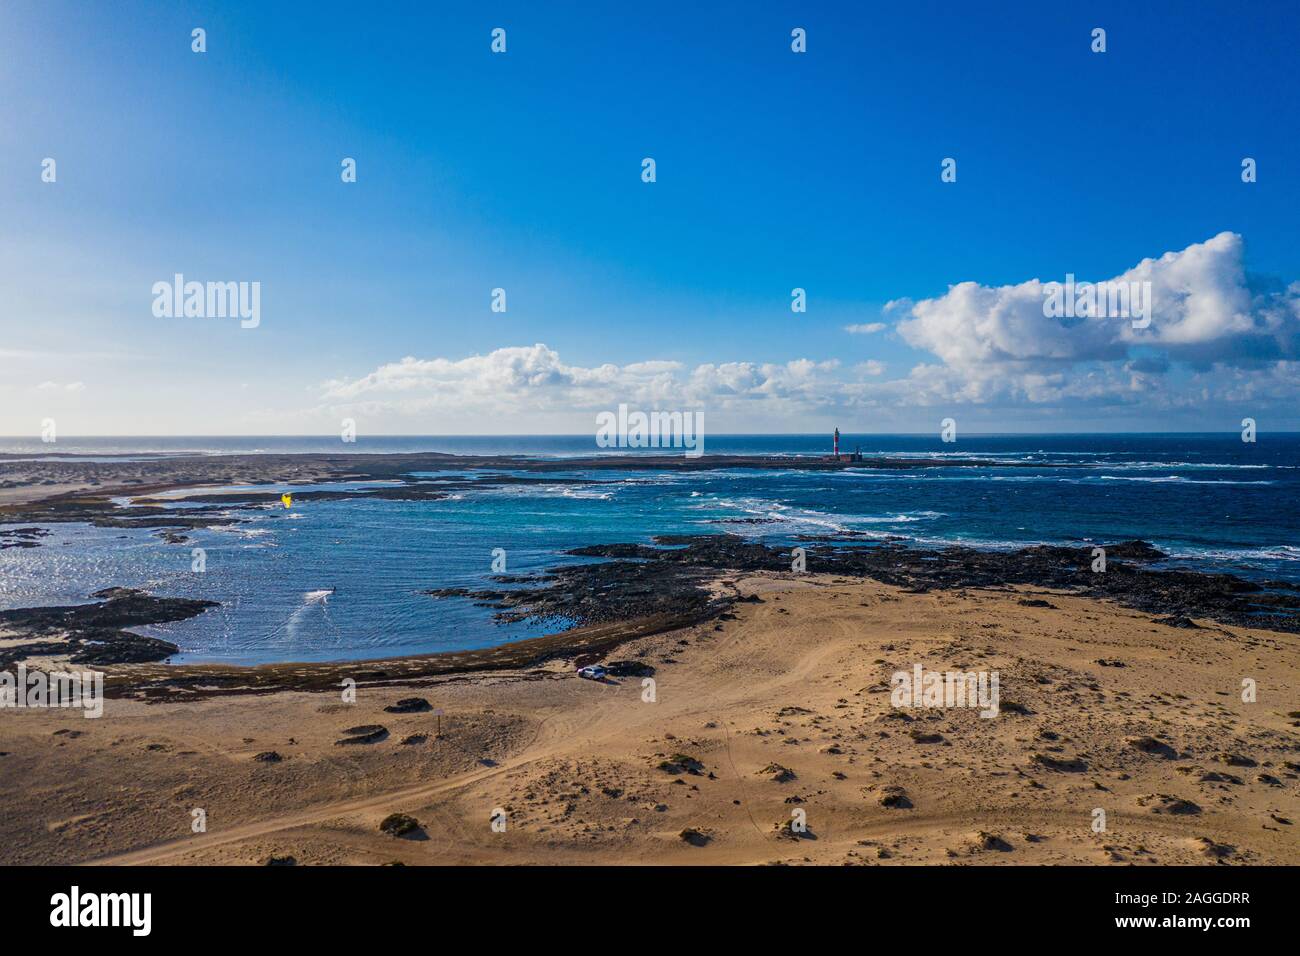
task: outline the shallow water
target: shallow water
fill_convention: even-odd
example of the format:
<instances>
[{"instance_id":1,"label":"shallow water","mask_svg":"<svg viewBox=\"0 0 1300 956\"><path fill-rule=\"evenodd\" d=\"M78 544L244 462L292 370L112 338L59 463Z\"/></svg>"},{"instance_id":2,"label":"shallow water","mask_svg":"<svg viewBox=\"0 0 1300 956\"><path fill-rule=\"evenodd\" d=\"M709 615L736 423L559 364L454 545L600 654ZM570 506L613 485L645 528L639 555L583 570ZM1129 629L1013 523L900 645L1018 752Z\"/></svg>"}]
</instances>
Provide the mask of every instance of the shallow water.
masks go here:
<instances>
[{"instance_id":1,"label":"shallow water","mask_svg":"<svg viewBox=\"0 0 1300 956\"><path fill-rule=\"evenodd\" d=\"M503 548L510 574L578 561L562 552L585 544L651 540L653 534L731 532L787 545L798 535L855 531L870 539L1001 548L1041 542L1076 544L1142 537L1193 566L1300 582L1300 436L1263 436L1252 446L1234 436L972 437L952 446L926 436L844 438L869 454L993 457L1022 462L1070 461L1087 467L1065 470L1030 468L805 471L735 469L692 473L573 471L543 477L585 479L583 485L541 483L477 489L469 482L447 499L431 501L315 501L232 512L246 523L194 532L186 545L166 545L152 533L58 523L39 548L0 550L0 608L84 602L92 591L112 585L144 587L158 594L210 598L223 604L193 620L148 630L183 647L182 660L244 663L349 659L482 647L556 629L556 623L499 625L470 599L430 599L421 590L447 586L491 587L492 550ZM822 438L738 437L709 440L710 453L818 451ZM590 452L580 439L530 439L549 456ZM193 547L206 549L206 572L190 571ZM473 453L522 452L482 443ZM269 485L266 490L305 490L306 486Z\"/></svg>"}]
</instances>

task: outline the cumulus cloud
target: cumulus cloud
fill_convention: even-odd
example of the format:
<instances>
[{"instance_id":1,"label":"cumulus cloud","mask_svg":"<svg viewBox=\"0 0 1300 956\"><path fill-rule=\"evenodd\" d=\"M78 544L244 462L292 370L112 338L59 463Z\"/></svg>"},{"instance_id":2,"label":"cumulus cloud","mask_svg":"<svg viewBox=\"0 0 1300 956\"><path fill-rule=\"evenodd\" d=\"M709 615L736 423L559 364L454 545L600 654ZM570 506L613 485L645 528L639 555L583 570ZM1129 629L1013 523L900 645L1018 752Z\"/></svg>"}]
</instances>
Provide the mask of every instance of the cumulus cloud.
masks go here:
<instances>
[{"instance_id":1,"label":"cumulus cloud","mask_svg":"<svg viewBox=\"0 0 1300 956\"><path fill-rule=\"evenodd\" d=\"M1099 316L1049 318L1044 309L1049 283L1039 279L996 288L963 281L938 298L902 302L908 315L895 326L904 341L941 359L941 367L917 366L910 375L918 389L933 397L978 402L1022 400L1037 403L1111 398L1120 401L1170 388L1160 377L1180 364L1199 373L1216 373L1219 385L1230 378L1228 368L1255 369L1254 374L1273 375L1271 367L1300 356L1300 282L1284 288L1249 275L1244 266L1244 246L1240 236L1226 231L1205 242L1141 262L1105 283L1150 283L1150 324L1138 329L1130 319Z\"/></svg>"},{"instance_id":2,"label":"cumulus cloud","mask_svg":"<svg viewBox=\"0 0 1300 956\"><path fill-rule=\"evenodd\" d=\"M961 369L1009 363L1066 363L1124 360L1135 345L1159 349L1171 358L1199 362L1267 361L1294 357L1300 350L1300 288L1295 284L1282 292L1253 288L1244 268L1242 238L1226 231L1205 242L1141 262L1124 273L1103 281L1119 284L1151 282L1151 324L1140 329L1127 319L1108 317L1048 318L1044 311L1047 283L1037 278L1010 286L990 287L968 281L952 286L944 296L911 303L907 318L896 325L905 342L940 357L949 368Z\"/></svg>"},{"instance_id":3,"label":"cumulus cloud","mask_svg":"<svg viewBox=\"0 0 1300 956\"><path fill-rule=\"evenodd\" d=\"M380 398L408 408L436 408L440 406L491 409L509 406L512 399L527 397L529 401L564 406L600 401L608 395L626 392L646 401L671 390L680 363L665 361L649 361L619 366L608 364L592 367L573 366L563 362L557 352L540 343L531 346L501 348L488 354L456 360L443 358L419 359L410 356L382 366L359 379L326 382L324 399L334 402L356 402Z\"/></svg>"},{"instance_id":4,"label":"cumulus cloud","mask_svg":"<svg viewBox=\"0 0 1300 956\"><path fill-rule=\"evenodd\" d=\"M359 377L326 382L321 399L330 412L400 415L447 413L521 417L587 413L627 403L647 408L700 408L735 414L731 420L763 425L839 411L879 410L885 414L906 407L1132 405L1169 409L1204 407L1207 402L1295 402L1300 353L1300 283L1266 282L1245 272L1242 237L1226 232L1178 251L1143 260L1109 282L1149 282L1152 294L1149 326L1135 329L1130 319L1093 317L1053 318L1044 313L1045 280L994 287L963 281L934 299L896 299L884 306L901 339L920 354L896 377L885 378L886 363L873 359L845 368L837 361L802 357L785 362L720 361L693 365L653 359L626 364L573 365L545 344L511 347L464 358L402 358ZM887 328L884 322L846 326L852 334L871 334Z\"/></svg>"},{"instance_id":5,"label":"cumulus cloud","mask_svg":"<svg viewBox=\"0 0 1300 956\"><path fill-rule=\"evenodd\" d=\"M693 404L724 408L759 403L770 407L803 408L835 402L839 362L798 359L785 363L726 362L701 364L689 370L674 361L653 361L585 367L566 363L556 351L540 343L526 347L510 347L458 360L405 358L382 366L361 378L330 381L324 387L322 399L333 409L359 409L372 413L414 414L438 410L506 414L605 409L623 403L666 408Z\"/></svg>"}]
</instances>

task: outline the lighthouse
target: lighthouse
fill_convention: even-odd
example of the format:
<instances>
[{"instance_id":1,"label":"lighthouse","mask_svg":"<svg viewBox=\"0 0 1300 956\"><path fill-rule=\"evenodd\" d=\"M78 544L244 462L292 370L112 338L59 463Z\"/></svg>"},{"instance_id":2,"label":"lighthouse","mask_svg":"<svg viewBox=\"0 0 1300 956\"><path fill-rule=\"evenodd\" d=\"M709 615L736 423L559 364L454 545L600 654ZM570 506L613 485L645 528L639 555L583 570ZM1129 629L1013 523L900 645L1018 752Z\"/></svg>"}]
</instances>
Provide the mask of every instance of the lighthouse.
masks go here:
<instances>
[{"instance_id":1,"label":"lighthouse","mask_svg":"<svg viewBox=\"0 0 1300 956\"><path fill-rule=\"evenodd\" d=\"M833 434L833 453L827 460L839 462L853 462L858 463L864 460L860 448L851 453L841 455L840 450L840 433L838 428L836 427Z\"/></svg>"}]
</instances>

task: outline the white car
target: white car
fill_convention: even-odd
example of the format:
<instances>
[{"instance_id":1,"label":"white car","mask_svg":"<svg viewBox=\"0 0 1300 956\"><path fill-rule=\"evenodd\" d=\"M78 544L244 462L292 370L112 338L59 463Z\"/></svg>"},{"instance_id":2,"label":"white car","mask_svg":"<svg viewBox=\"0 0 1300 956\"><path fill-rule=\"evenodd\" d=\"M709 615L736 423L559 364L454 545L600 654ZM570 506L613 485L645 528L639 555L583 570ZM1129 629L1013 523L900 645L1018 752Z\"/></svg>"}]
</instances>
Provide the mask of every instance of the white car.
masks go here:
<instances>
[{"instance_id":1,"label":"white car","mask_svg":"<svg viewBox=\"0 0 1300 956\"><path fill-rule=\"evenodd\" d=\"M589 665L582 668L578 671L578 676L591 680L602 680L607 676L607 672L606 668L600 665Z\"/></svg>"}]
</instances>

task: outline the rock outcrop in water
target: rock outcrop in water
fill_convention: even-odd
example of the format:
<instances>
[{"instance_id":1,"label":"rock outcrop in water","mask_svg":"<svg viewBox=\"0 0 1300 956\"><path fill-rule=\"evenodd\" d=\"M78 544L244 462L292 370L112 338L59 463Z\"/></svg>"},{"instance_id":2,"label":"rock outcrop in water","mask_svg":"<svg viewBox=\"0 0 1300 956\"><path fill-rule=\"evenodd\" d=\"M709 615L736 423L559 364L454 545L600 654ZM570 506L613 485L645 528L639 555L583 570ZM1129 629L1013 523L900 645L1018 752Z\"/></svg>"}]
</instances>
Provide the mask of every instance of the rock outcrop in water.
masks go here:
<instances>
[{"instance_id":1,"label":"rock outcrop in water","mask_svg":"<svg viewBox=\"0 0 1300 956\"><path fill-rule=\"evenodd\" d=\"M242 524L241 512L281 507L281 492L252 490L209 491L199 490L162 497L153 496L155 492L173 490L164 485L146 489L125 489L128 504L100 492L62 495L23 504L0 506L0 522L87 523L95 527L152 530L169 543L184 543L190 539L180 532ZM558 485L580 485L601 484L600 480L482 473L422 479L407 474L393 478L393 485L379 486L364 483L373 480L365 475L344 475L341 480L354 483L343 489L296 490L287 484L295 505L323 502L372 500L411 502L441 500L466 487L487 488L533 484ZM0 547L36 547L49 531L36 527L0 531Z\"/></svg>"},{"instance_id":2,"label":"rock outcrop in water","mask_svg":"<svg viewBox=\"0 0 1300 956\"><path fill-rule=\"evenodd\" d=\"M48 536L50 532L37 527L22 527L14 529L0 530L0 550L11 548L33 548L39 546L39 539Z\"/></svg>"},{"instance_id":3,"label":"rock outcrop in water","mask_svg":"<svg viewBox=\"0 0 1300 956\"><path fill-rule=\"evenodd\" d=\"M726 534L658 536L653 544L613 543L573 549L571 556L611 559L553 568L538 575L498 575L494 589L441 588L424 592L437 598L470 598L494 607L500 620L553 622L557 632L480 649L351 664L280 664L249 668L144 665L108 675L106 694L155 700L188 699L223 693L259 693L281 689L335 689L342 674L368 685L421 684L442 675L506 669L529 670L555 658L600 660L628 641L726 616L738 597L713 585L724 572L792 573L790 549ZM1112 600L1175 626L1195 618L1243 627L1300 633L1300 588L1283 582L1254 583L1228 574L1211 574L1159 566L1166 556L1145 541L1108 544L1106 572L1092 572L1092 548L1038 546L1001 553L964 548L918 549L892 543L867 545L847 535L844 539L806 538L807 572L876 580L912 592L968 588L1042 587ZM157 661L177 651L173 645L129 633L122 627L184 619L213 606L212 602L153 597L124 589L109 589L102 604L0 612L0 625L32 639L0 653L0 664L37 654L74 653L72 661L102 663ZM641 669L629 664L628 676Z\"/></svg>"},{"instance_id":4,"label":"rock outcrop in water","mask_svg":"<svg viewBox=\"0 0 1300 956\"><path fill-rule=\"evenodd\" d=\"M720 469L834 471L852 466L896 471L926 468L1079 468L1075 462L1024 462L978 459L877 457L849 463L820 456L648 455L555 459L509 456L461 456L435 453L387 454L274 454L188 455L141 461L128 457L87 462L53 453L38 461L0 453L0 462L14 478L0 481L0 489L27 488L31 494L11 504L0 504L0 524L86 522L98 527L188 530L241 523L237 511L278 506L280 491L211 490L214 486L287 485L298 502L372 499L406 501L437 500L463 488L535 484L600 485L600 479L576 478L556 473L578 471L617 472L649 470L684 472ZM6 546L31 547L40 544L35 537L18 536ZM347 489L306 490L311 484L350 483ZM47 497L39 497L46 486L74 490L51 491ZM440 473L435 477L420 477L421 473ZM188 487L190 494L172 494ZM185 508L168 507L184 501Z\"/></svg>"},{"instance_id":5,"label":"rock outcrop in water","mask_svg":"<svg viewBox=\"0 0 1300 956\"><path fill-rule=\"evenodd\" d=\"M1300 633L1300 587L1284 582L1254 582L1229 574L1150 566L1167 556L1144 540L1105 545L1107 560L1105 572L1093 572L1093 547L1036 546L1010 551L984 551L967 548L921 549L894 544L855 545L847 539L808 539L805 544L807 572L869 578L914 592L965 587L999 588L1020 585L1067 590L1110 600L1163 618L1174 627L1191 618L1206 618L1225 624ZM593 545L568 552L577 556L640 559L647 570L659 563L694 568L790 572L792 552L734 535L666 535L655 538L658 547L635 544Z\"/></svg>"},{"instance_id":6,"label":"rock outcrop in water","mask_svg":"<svg viewBox=\"0 0 1300 956\"><path fill-rule=\"evenodd\" d=\"M509 578L526 586L510 589L480 589L444 588L424 592L434 597L470 597L498 610L497 618L504 622L534 621L553 622L561 626L581 626L612 623L663 614L695 623L727 608L702 588L711 575L699 568L668 562L614 561L554 568L532 579Z\"/></svg>"},{"instance_id":7,"label":"rock outcrop in water","mask_svg":"<svg viewBox=\"0 0 1300 956\"><path fill-rule=\"evenodd\" d=\"M0 666L7 667L29 658L65 656L74 664L98 665L162 661L180 650L176 645L159 639L132 633L125 628L185 620L219 604L213 601L157 597L129 588L108 588L90 596L104 599L101 603L70 606L15 609L0 611L0 628L7 632L10 642L0 648Z\"/></svg>"},{"instance_id":8,"label":"rock outcrop in water","mask_svg":"<svg viewBox=\"0 0 1300 956\"><path fill-rule=\"evenodd\" d=\"M1231 575L1151 566L1168 557L1145 540L1106 544L1106 571L1093 572L1093 547L1036 546L1010 551L984 551L967 548L919 549L892 543L864 545L848 540L820 538L805 541L807 572L872 579L916 594L941 589L1028 586L1061 590L1107 599L1156 616L1157 623L1187 627L1195 617L1238 626L1300 633L1300 588L1283 582L1256 583ZM497 610L497 619L507 622L530 620L573 626L616 623L663 614L694 624L727 611L732 599L708 592L707 585L722 571L791 572L791 551L734 535L661 535L654 545L620 543L585 546L567 552L574 556L611 559L605 562L555 568L534 577L501 576L497 580L514 586L492 589L443 588L427 591L432 597L469 597Z\"/></svg>"}]
</instances>

